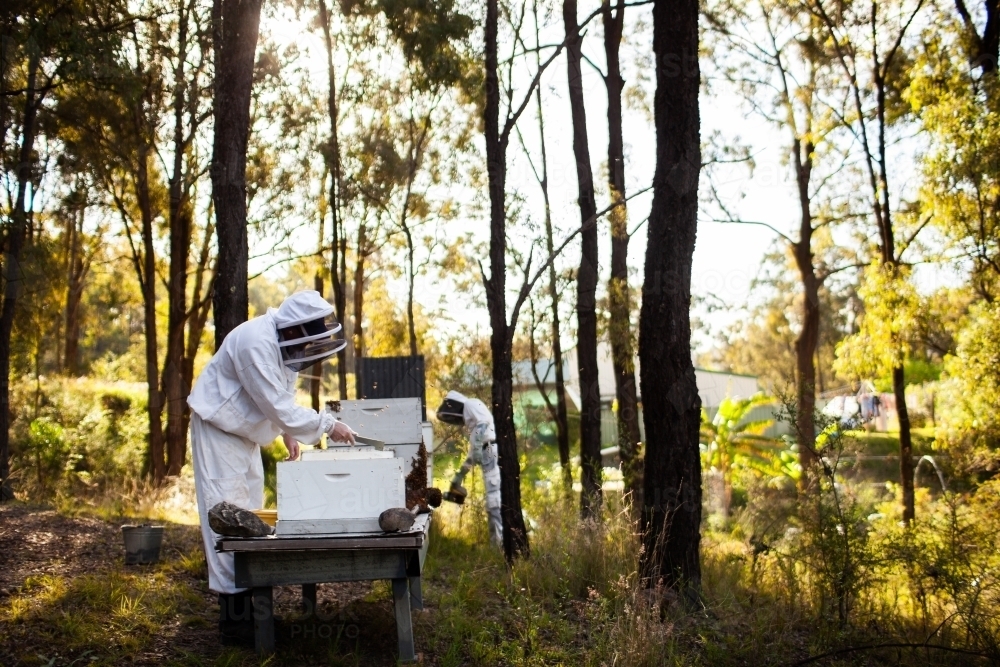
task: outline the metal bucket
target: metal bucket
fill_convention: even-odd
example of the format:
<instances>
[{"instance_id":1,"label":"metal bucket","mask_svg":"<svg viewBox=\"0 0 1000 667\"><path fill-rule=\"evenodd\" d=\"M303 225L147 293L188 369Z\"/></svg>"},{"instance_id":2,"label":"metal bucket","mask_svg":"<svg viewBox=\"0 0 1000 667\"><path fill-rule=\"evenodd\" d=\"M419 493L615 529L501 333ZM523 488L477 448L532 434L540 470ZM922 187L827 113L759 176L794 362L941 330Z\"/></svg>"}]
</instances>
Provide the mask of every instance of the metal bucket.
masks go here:
<instances>
[{"instance_id":1,"label":"metal bucket","mask_svg":"<svg viewBox=\"0 0 1000 667\"><path fill-rule=\"evenodd\" d=\"M130 525L122 526L125 548L125 565L140 564L149 564L158 562L164 527L145 524L140 526Z\"/></svg>"}]
</instances>

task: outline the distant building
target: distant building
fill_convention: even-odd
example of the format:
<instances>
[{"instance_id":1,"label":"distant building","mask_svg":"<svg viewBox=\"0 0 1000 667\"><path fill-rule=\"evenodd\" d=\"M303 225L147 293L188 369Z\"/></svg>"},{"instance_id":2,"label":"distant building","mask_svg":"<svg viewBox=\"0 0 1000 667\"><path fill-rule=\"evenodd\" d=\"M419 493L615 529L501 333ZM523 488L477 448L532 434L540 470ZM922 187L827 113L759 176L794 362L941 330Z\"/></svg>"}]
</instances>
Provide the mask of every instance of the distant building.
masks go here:
<instances>
[{"instance_id":1,"label":"distant building","mask_svg":"<svg viewBox=\"0 0 1000 667\"><path fill-rule=\"evenodd\" d=\"M709 418L713 417L725 397L747 398L761 391L757 377L695 368L696 380L702 404ZM514 386L521 413L538 408L544 409L545 405L535 373L549 399L554 402L555 368L551 360L539 360L534 375L529 361L515 362L513 366ZM598 381L602 413L601 426L601 442L603 447L617 445L617 424L614 412L616 395L611 349L609 343L603 342L598 345ZM581 399L575 348L566 354L563 363L563 372L566 385L567 405L571 421L571 429L578 426ZM774 418L774 409L765 405L751 413L750 420ZM778 424L768 431L770 436L788 431L784 424ZM639 389L639 361L636 357L635 362L637 391L641 405L641 393ZM640 404L640 435L645 440Z\"/></svg>"}]
</instances>

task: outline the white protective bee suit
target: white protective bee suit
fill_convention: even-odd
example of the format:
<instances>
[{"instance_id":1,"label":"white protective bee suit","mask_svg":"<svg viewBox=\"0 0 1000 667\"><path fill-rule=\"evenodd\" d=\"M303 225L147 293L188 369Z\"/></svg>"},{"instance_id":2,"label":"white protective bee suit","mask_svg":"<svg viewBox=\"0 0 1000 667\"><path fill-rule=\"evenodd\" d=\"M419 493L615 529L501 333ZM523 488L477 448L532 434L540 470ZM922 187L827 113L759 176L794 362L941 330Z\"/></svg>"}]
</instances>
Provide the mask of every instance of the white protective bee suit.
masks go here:
<instances>
[{"instance_id":1,"label":"white protective bee suit","mask_svg":"<svg viewBox=\"0 0 1000 667\"><path fill-rule=\"evenodd\" d=\"M460 486L474 465L481 465L485 490L485 503L488 520L490 542L497 546L502 546L502 531L500 477L494 418L482 400L467 398L457 391L450 391L445 398L464 404L463 415L470 442L469 452L464 462L453 478L452 484Z\"/></svg>"},{"instance_id":2,"label":"white protective bee suit","mask_svg":"<svg viewBox=\"0 0 1000 667\"><path fill-rule=\"evenodd\" d=\"M209 528L207 511L219 502L227 501L245 509L260 509L263 504L264 476L259 446L271 444L280 434L307 444L317 443L324 432L339 440L350 439L350 430L330 412L317 412L296 404L295 389L298 375L283 358L277 330L329 317L334 310L316 291L304 291L291 295L276 309L242 324L231 331L199 377L188 399L191 412L190 436L199 514L209 576L209 589L220 594L235 594L233 554L219 554L215 548L218 535Z\"/></svg>"}]
</instances>

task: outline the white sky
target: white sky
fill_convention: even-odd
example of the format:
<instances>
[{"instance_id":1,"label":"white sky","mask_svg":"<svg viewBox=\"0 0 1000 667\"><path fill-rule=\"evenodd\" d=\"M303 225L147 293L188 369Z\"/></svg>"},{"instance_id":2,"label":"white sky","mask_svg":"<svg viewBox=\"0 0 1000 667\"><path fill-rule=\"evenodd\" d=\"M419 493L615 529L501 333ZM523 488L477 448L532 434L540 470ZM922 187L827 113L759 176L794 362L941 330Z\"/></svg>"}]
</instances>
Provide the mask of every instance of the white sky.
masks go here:
<instances>
[{"instance_id":1,"label":"white sky","mask_svg":"<svg viewBox=\"0 0 1000 667\"><path fill-rule=\"evenodd\" d=\"M713 91L713 96L701 94L702 139L717 131L753 141L756 168L752 180L740 166L727 170L731 177L723 186L724 194L744 219L763 220L792 235L796 226L797 206L790 170L781 160L782 139L771 126L743 111L738 98ZM695 252L692 290L695 295L725 302L731 309L699 314L715 329L742 315L741 309L752 298L749 288L775 235L764 227L713 223L703 215L699 227ZM559 58L543 76L551 200L557 238L579 225L579 211L576 205L577 187L564 59ZM626 108L624 123L627 189L632 192L649 186L655 165L655 135L651 119L642 111ZM607 151L606 96L604 84L593 68L584 63L584 79L591 158L598 192L598 210L607 205L603 174ZM319 36L291 18L279 21L266 19L264 28L280 42L293 41L307 53L305 61L321 91L316 94L325 95L325 58ZM443 295L452 305L444 314L458 323L489 331L486 309L468 307L446 286L435 285L430 277L418 278L417 301L434 311ZM526 199L528 212L540 222L542 210L540 191L515 135L508 150L508 193L518 193ZM625 33L636 35L634 42L621 47L626 86L638 76L636 56L652 50L647 26L644 33L633 25L637 18L648 16L649 7L630 8ZM629 248L630 268L634 273L633 285L640 285L646 238L644 229L634 236ZM596 63L603 65L604 57L599 21L593 22L585 38L584 51ZM536 148L538 134L533 102L520 121L521 132L532 149ZM630 228L645 218L649 211L651 195L647 193L629 202ZM456 226L474 231L478 240L487 241L489 232L484 211ZM610 249L605 225L600 242L602 281L606 279ZM573 266L579 262L579 245L571 245L557 266ZM563 28L559 22L542 35L542 42L560 41ZM928 278L926 270L922 283L931 286L949 278L936 271ZM389 289L401 301L405 296L405 284L397 280ZM702 351L710 341L706 331L699 331L694 342ZM568 315L573 306L571 293L563 305ZM654 84L645 85L651 105ZM591 10L581 7L581 18Z\"/></svg>"}]
</instances>

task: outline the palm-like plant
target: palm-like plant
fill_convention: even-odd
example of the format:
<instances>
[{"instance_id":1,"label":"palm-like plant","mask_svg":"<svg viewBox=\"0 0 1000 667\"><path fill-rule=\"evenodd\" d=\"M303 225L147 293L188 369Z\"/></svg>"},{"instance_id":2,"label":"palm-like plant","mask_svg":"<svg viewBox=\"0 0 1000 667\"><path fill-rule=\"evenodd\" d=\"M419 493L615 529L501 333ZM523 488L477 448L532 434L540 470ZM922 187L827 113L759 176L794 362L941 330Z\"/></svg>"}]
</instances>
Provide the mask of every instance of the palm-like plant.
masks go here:
<instances>
[{"instance_id":1,"label":"palm-like plant","mask_svg":"<svg viewBox=\"0 0 1000 667\"><path fill-rule=\"evenodd\" d=\"M734 471L740 467L754 470L761 474L771 476L786 474L787 462L780 456L787 448L782 441L765 436L766 430L774 423L774 419L746 420L751 412L758 407L772 404L773 400L762 393L745 399L726 398L722 401L714 418L710 421L706 411L702 409L701 440L702 468L717 470L721 473L724 487L723 512L728 517L732 498L732 482Z\"/></svg>"}]
</instances>

